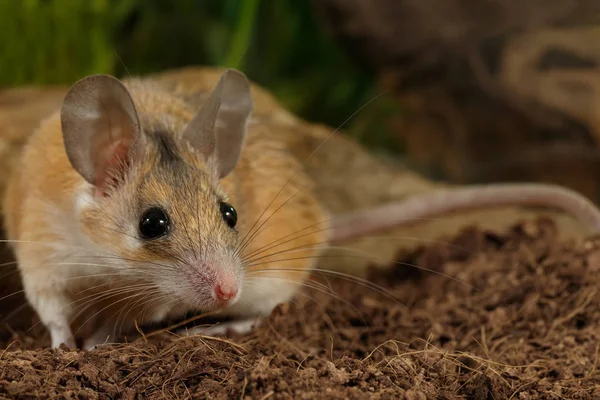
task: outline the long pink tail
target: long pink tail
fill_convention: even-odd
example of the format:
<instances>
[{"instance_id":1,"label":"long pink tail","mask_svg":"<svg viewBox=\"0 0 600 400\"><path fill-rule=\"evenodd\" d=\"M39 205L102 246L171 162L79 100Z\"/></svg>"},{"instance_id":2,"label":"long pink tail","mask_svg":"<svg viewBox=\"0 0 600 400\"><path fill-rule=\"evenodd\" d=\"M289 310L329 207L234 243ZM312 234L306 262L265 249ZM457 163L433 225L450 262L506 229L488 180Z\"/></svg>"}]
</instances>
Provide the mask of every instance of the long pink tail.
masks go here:
<instances>
[{"instance_id":1,"label":"long pink tail","mask_svg":"<svg viewBox=\"0 0 600 400\"><path fill-rule=\"evenodd\" d=\"M361 237L387 229L414 223L423 218L429 218L452 212L490 207L513 206L531 206L555 208L560 209L593 226L596 231L600 232L600 209L592 202L581 194L573 190L557 185L529 183L520 184L500 184L480 185L434 192L411 197L406 200L387 204L372 208L349 213L336 218L333 225L332 243Z\"/></svg>"}]
</instances>

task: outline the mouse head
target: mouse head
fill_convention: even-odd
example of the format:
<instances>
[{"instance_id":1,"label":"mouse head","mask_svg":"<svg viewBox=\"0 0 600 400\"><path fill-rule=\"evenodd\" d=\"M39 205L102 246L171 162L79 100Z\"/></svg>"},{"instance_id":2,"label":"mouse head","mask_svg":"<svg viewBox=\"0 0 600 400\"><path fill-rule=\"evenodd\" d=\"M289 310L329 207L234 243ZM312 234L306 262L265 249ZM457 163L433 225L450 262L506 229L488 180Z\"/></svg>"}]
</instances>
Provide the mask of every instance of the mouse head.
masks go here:
<instances>
[{"instance_id":1,"label":"mouse head","mask_svg":"<svg viewBox=\"0 0 600 400\"><path fill-rule=\"evenodd\" d=\"M237 213L219 184L235 167L240 157L252 104L249 82L242 73L235 70L226 70L208 99L195 116L174 98L143 85L130 92L125 85L115 78L105 75L90 76L75 83L66 96L60 113L65 150L72 167L86 180L76 205L82 230L95 243L100 252L117 255L120 273L149 281L166 302L175 295L177 300L205 310L233 304L240 296L243 271L238 250Z\"/></svg>"}]
</instances>

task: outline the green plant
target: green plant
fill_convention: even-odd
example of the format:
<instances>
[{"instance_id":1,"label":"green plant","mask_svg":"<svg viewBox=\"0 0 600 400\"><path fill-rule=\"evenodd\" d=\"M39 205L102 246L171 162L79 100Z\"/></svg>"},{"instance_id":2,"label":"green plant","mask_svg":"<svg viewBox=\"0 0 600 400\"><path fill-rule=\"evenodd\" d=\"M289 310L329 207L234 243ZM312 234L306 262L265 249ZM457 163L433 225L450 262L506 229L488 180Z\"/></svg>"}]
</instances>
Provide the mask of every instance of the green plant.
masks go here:
<instances>
[{"instance_id":1,"label":"green plant","mask_svg":"<svg viewBox=\"0 0 600 400\"><path fill-rule=\"evenodd\" d=\"M95 73L110 73L118 76L143 74L186 65L216 65L240 68L253 80L269 89L292 111L307 119L337 126L378 93L372 76L354 65L328 36L319 28L309 1L247 0L208 0L202 1L142 0L0 0L0 61L0 84L6 86L29 84L68 84L85 75ZM360 112L343 129L367 144L389 148L390 142L384 122L390 113L396 113L393 103L382 97Z\"/></svg>"},{"instance_id":2,"label":"green plant","mask_svg":"<svg viewBox=\"0 0 600 400\"><path fill-rule=\"evenodd\" d=\"M135 0L93 0L89 1L67 0L46 1L42 0L25 0L21 1L4 0L0 2L0 24L1 28L0 49L0 85L44 84L63 83L87 74L113 71L116 55L114 51L115 29L139 2Z\"/></svg>"}]
</instances>

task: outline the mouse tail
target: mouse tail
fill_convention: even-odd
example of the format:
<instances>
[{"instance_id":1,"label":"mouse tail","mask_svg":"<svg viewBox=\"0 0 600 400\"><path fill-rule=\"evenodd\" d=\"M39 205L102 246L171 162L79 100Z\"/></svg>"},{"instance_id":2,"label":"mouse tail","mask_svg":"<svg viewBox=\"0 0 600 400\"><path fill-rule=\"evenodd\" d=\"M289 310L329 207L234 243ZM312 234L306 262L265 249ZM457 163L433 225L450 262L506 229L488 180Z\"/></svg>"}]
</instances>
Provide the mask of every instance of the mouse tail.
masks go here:
<instances>
[{"instance_id":1,"label":"mouse tail","mask_svg":"<svg viewBox=\"0 0 600 400\"><path fill-rule=\"evenodd\" d=\"M516 184L500 184L476 185L463 188L445 190L412 196L405 200L386 204L372 208L349 213L336 217L333 224L331 242L336 243L365 236L392 228L416 223L421 219L426 219L449 213L483 208L513 206L526 206L552 208L559 209L594 227L595 231L600 232L600 209L586 197L575 191L558 185L530 183L518 183Z\"/></svg>"}]
</instances>

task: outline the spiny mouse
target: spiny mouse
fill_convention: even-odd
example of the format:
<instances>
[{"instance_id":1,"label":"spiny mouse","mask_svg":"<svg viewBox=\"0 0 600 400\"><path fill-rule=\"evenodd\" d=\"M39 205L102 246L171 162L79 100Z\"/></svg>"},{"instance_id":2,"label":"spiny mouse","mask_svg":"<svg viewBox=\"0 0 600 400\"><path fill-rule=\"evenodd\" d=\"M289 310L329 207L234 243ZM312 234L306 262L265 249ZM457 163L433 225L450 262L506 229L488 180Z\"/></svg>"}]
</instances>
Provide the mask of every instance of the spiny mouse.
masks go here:
<instances>
[{"instance_id":1,"label":"spiny mouse","mask_svg":"<svg viewBox=\"0 0 600 400\"><path fill-rule=\"evenodd\" d=\"M494 185L451 190L412 197L408 200L334 217L314 194L314 183L303 170L302 161L293 157L285 142L266 134L259 121L252 119L253 100L249 81L242 72L226 69L212 92L197 111L183 99L149 80L131 78L123 81L107 75L93 75L77 81L66 94L61 109L41 123L26 145L10 179L4 198L5 225L14 249L27 298L50 333L52 348L64 343L73 349L79 336L86 350L106 341L118 329L132 329L134 324L162 320L189 312L220 310L236 320L203 332L216 335L229 327L245 332L278 305L291 299L311 272L317 258L329 244L369 234L429 216L464 209L504 205L536 205L558 207L590 223L600 232L600 211L584 197L563 187L539 184Z\"/></svg>"}]
</instances>

